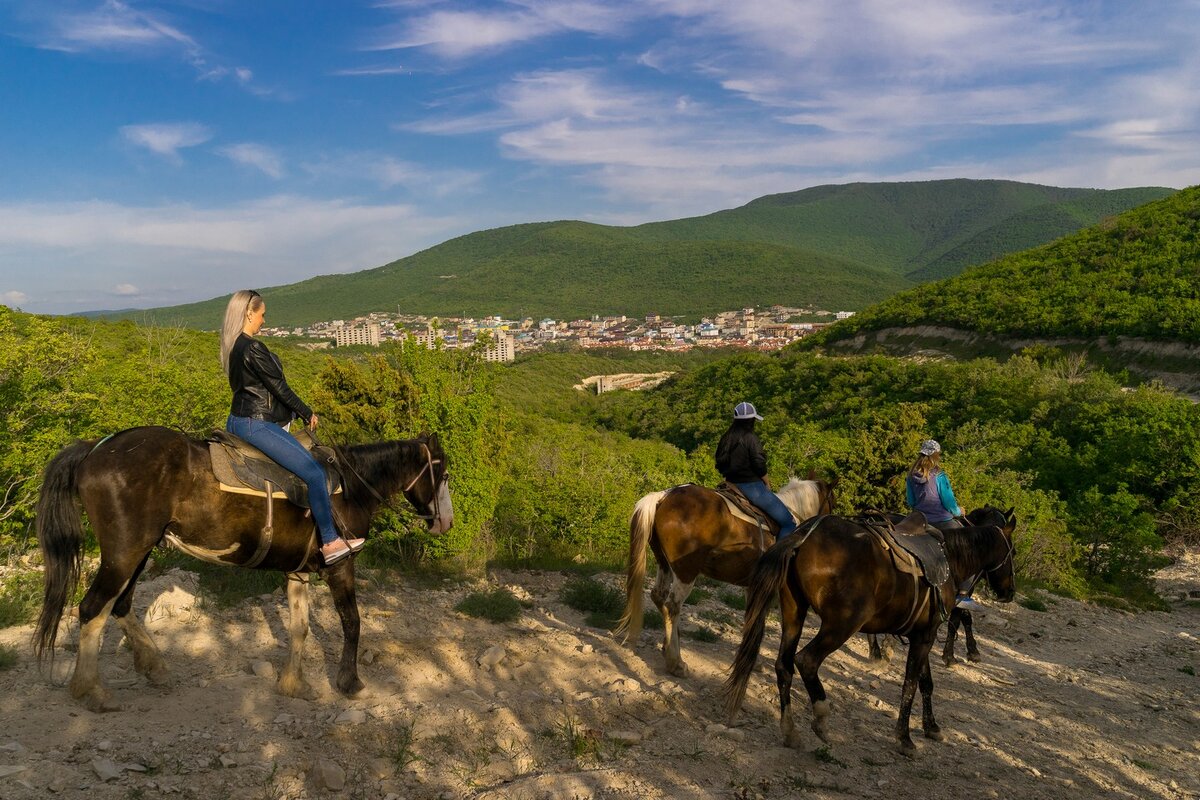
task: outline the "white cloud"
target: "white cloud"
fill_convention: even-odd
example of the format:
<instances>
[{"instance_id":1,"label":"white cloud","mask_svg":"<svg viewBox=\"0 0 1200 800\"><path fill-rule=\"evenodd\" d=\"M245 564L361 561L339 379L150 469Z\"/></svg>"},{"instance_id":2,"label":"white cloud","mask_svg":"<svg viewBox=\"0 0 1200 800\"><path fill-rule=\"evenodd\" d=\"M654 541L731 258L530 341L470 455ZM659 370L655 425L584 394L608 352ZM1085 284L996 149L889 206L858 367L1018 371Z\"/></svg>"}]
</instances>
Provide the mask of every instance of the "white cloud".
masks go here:
<instances>
[{"instance_id":1,"label":"white cloud","mask_svg":"<svg viewBox=\"0 0 1200 800\"><path fill-rule=\"evenodd\" d=\"M520 2L501 3L497 9L486 12L461 10L438 10L409 17L400 25L400 29L383 37L366 48L372 50L426 48L439 56L455 59L503 49L555 34L576 31L598 34L612 34L623 28L629 20L641 16L635 4L595 2L591 0L524 0Z\"/></svg>"},{"instance_id":2,"label":"white cloud","mask_svg":"<svg viewBox=\"0 0 1200 800\"><path fill-rule=\"evenodd\" d=\"M117 285L113 289L113 293L119 296L136 296L140 294L140 290L132 284L128 283L122 283Z\"/></svg>"},{"instance_id":3,"label":"white cloud","mask_svg":"<svg viewBox=\"0 0 1200 800\"><path fill-rule=\"evenodd\" d=\"M203 144L212 138L212 133L205 125L190 123L160 123L123 126L120 130L121 135L127 142L147 149L156 154L175 162L181 161L178 150Z\"/></svg>"},{"instance_id":4,"label":"white cloud","mask_svg":"<svg viewBox=\"0 0 1200 800\"><path fill-rule=\"evenodd\" d=\"M240 143L219 148L218 152L238 164L251 167L259 170L268 176L278 180L284 177L285 173L282 158L271 148L264 145L251 143Z\"/></svg>"},{"instance_id":5,"label":"white cloud","mask_svg":"<svg viewBox=\"0 0 1200 800\"><path fill-rule=\"evenodd\" d=\"M12 307L20 306L29 300L29 296L23 292L14 290L0 293L0 303Z\"/></svg>"},{"instance_id":6,"label":"white cloud","mask_svg":"<svg viewBox=\"0 0 1200 800\"><path fill-rule=\"evenodd\" d=\"M347 200L323 200L281 195L221 208L207 209L187 205L133 206L102 202L0 205L0 248L7 262L25 264L28 284L23 291L38 300L26 310L60 313L112 306L115 275L128 288L137 287L137 305L164 305L203 299L246 285L267 286L300 280L311 276L372 268L476 228L482 218L439 217L423 214L416 205L369 205Z\"/></svg>"},{"instance_id":7,"label":"white cloud","mask_svg":"<svg viewBox=\"0 0 1200 800\"><path fill-rule=\"evenodd\" d=\"M325 179L363 181L371 182L383 189L403 188L427 196L444 197L477 190L484 177L483 173L462 169L433 169L416 163L377 153L365 152L336 155L305 163L302 167L312 176Z\"/></svg>"}]
</instances>

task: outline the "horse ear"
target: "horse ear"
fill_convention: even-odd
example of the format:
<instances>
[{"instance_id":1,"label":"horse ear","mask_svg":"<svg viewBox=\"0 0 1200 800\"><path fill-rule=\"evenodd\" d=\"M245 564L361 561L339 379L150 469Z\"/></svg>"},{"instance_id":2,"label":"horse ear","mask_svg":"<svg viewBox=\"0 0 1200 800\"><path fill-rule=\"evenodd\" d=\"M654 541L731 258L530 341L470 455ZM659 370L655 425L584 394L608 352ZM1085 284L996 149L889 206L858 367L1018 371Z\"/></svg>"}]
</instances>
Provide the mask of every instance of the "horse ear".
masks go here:
<instances>
[{"instance_id":1,"label":"horse ear","mask_svg":"<svg viewBox=\"0 0 1200 800\"><path fill-rule=\"evenodd\" d=\"M805 479L805 480L812 481L816 480L816 473L814 468L810 468Z\"/></svg>"},{"instance_id":2,"label":"horse ear","mask_svg":"<svg viewBox=\"0 0 1200 800\"><path fill-rule=\"evenodd\" d=\"M1014 513L1015 509L1015 505L1003 513L1004 518L1007 520L1011 520L1015 522L1015 517Z\"/></svg>"}]
</instances>

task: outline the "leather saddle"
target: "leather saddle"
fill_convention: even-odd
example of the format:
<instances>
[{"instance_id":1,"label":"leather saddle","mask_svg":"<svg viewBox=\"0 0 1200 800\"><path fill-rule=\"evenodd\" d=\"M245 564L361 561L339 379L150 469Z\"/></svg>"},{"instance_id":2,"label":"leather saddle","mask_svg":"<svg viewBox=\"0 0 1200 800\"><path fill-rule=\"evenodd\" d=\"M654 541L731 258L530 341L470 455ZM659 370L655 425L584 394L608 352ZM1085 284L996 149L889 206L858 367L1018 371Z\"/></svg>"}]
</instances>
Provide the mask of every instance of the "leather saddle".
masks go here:
<instances>
[{"instance_id":1,"label":"leather saddle","mask_svg":"<svg viewBox=\"0 0 1200 800\"><path fill-rule=\"evenodd\" d=\"M731 513L736 517L759 527L760 532L769 533L772 538L768 541L773 542L777 539L780 529L777 523L743 494L735 485L726 481L722 482L712 489L725 500Z\"/></svg>"},{"instance_id":2,"label":"leather saddle","mask_svg":"<svg viewBox=\"0 0 1200 800\"><path fill-rule=\"evenodd\" d=\"M885 549L890 551L894 564L901 572L923 578L933 587L940 587L950 579L950 568L942 541L941 532L926 523L924 515L919 510L914 512L896 522L897 516L875 511L858 520L880 539Z\"/></svg>"},{"instance_id":3,"label":"leather saddle","mask_svg":"<svg viewBox=\"0 0 1200 800\"><path fill-rule=\"evenodd\" d=\"M267 497L268 488L272 498L280 499L284 498L301 507L309 508L307 486L300 478L245 441L224 430L214 429L207 439L213 472L222 491ZM296 437L313 454L325 473L326 485L331 496L342 490L342 476L338 468L336 455L332 448L314 445L307 432Z\"/></svg>"}]
</instances>

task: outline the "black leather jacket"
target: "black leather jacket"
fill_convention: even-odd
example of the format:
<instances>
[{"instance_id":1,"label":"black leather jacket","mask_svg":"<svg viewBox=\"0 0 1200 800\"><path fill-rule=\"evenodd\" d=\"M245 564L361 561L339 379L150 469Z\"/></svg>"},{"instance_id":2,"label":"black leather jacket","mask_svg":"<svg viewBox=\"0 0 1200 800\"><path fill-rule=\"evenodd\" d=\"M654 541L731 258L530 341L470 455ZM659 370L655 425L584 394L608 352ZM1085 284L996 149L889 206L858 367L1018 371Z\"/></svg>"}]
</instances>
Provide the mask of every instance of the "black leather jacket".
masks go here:
<instances>
[{"instance_id":1,"label":"black leather jacket","mask_svg":"<svg viewBox=\"0 0 1200 800\"><path fill-rule=\"evenodd\" d=\"M281 362L262 342L242 333L235 342L229 354L229 380L233 393L230 415L270 421L285 425L297 416L307 424L313 413L288 385L283 374Z\"/></svg>"},{"instance_id":2,"label":"black leather jacket","mask_svg":"<svg viewBox=\"0 0 1200 800\"><path fill-rule=\"evenodd\" d=\"M767 474L766 458L761 444L751 425L735 421L722 437L716 449L716 468L726 480L732 483L749 483L760 480Z\"/></svg>"}]
</instances>

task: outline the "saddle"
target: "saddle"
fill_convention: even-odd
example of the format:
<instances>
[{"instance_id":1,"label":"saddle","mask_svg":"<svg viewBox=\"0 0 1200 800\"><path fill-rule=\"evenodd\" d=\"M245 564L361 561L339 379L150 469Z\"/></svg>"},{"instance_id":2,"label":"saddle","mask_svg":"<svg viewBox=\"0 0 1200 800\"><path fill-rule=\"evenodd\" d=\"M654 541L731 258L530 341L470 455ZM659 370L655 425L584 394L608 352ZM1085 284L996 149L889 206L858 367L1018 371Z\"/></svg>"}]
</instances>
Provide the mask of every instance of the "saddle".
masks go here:
<instances>
[{"instance_id":1,"label":"saddle","mask_svg":"<svg viewBox=\"0 0 1200 800\"><path fill-rule=\"evenodd\" d=\"M714 488L715 492L725 500L730 512L734 517L758 526L760 543L760 549L765 551L769 545L768 542L773 542L777 539L780 529L778 524L763 511L749 500L735 485L726 481L723 481ZM770 534L771 538L766 540L763 533Z\"/></svg>"},{"instance_id":2,"label":"saddle","mask_svg":"<svg viewBox=\"0 0 1200 800\"><path fill-rule=\"evenodd\" d=\"M245 441L223 430L214 429L207 440L213 472L220 485L221 491L266 497L269 490L273 499L285 499L304 508L309 507L307 486L300 478ZM330 447L314 446L311 437L306 434L296 437L316 458L325 473L326 485L331 496L342 490L342 478L334 452Z\"/></svg>"},{"instance_id":3,"label":"saddle","mask_svg":"<svg viewBox=\"0 0 1200 800\"><path fill-rule=\"evenodd\" d=\"M924 579L933 587L939 587L950 579L950 570L940 531L926 524L924 515L915 511L897 522L889 515L878 512L872 513L859 520L865 526L879 537L885 549L891 553L894 564L899 571Z\"/></svg>"}]
</instances>

